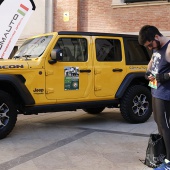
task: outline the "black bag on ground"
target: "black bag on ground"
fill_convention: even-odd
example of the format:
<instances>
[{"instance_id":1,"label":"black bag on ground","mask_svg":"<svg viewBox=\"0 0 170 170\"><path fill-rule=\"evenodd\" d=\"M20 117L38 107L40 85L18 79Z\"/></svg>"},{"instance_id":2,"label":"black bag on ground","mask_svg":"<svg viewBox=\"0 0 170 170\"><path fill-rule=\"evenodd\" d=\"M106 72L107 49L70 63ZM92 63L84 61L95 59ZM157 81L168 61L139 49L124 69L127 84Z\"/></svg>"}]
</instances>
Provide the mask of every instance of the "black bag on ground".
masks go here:
<instances>
[{"instance_id":1,"label":"black bag on ground","mask_svg":"<svg viewBox=\"0 0 170 170\"><path fill-rule=\"evenodd\" d=\"M162 136L158 134L150 134L149 140L148 142L148 146L146 151L146 155L144 163L146 165L149 167L153 168L158 167L162 162L163 164L165 157L166 159L166 151L164 141Z\"/></svg>"}]
</instances>

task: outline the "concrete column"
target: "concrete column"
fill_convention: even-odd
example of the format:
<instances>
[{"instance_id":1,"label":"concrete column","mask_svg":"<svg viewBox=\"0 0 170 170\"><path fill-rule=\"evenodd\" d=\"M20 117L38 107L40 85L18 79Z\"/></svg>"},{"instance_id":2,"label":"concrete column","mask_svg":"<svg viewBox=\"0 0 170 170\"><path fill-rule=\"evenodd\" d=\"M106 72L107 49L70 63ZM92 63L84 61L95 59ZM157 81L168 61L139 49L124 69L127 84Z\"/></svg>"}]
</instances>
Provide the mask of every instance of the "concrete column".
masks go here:
<instances>
[{"instance_id":1,"label":"concrete column","mask_svg":"<svg viewBox=\"0 0 170 170\"><path fill-rule=\"evenodd\" d=\"M46 34L48 32L53 32L53 0L46 0L45 3L45 30Z\"/></svg>"}]
</instances>

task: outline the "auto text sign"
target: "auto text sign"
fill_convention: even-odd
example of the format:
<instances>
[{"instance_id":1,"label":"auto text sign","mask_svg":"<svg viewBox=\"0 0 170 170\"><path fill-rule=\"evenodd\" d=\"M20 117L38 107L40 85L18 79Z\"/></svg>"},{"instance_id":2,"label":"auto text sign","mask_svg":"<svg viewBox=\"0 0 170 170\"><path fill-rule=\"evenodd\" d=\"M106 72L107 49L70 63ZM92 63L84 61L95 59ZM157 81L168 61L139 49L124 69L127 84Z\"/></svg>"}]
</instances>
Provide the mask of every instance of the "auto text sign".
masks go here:
<instances>
[{"instance_id":1,"label":"auto text sign","mask_svg":"<svg viewBox=\"0 0 170 170\"><path fill-rule=\"evenodd\" d=\"M0 19L1 23L0 26L0 58L8 59L18 39L21 34L23 29L26 24L32 13L35 9L35 5L33 1L34 0L3 0L0 5Z\"/></svg>"}]
</instances>

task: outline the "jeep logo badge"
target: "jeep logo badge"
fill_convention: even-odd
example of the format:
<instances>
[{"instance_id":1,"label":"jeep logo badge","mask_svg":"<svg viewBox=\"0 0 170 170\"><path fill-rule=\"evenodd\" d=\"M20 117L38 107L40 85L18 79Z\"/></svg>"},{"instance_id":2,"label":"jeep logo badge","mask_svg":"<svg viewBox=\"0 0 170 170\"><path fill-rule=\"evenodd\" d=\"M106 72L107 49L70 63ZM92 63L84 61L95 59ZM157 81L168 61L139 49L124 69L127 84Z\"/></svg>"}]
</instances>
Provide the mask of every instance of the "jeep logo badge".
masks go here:
<instances>
[{"instance_id":1,"label":"jeep logo badge","mask_svg":"<svg viewBox=\"0 0 170 170\"><path fill-rule=\"evenodd\" d=\"M44 90L45 89L39 89L35 88L33 91L34 93L43 94Z\"/></svg>"}]
</instances>

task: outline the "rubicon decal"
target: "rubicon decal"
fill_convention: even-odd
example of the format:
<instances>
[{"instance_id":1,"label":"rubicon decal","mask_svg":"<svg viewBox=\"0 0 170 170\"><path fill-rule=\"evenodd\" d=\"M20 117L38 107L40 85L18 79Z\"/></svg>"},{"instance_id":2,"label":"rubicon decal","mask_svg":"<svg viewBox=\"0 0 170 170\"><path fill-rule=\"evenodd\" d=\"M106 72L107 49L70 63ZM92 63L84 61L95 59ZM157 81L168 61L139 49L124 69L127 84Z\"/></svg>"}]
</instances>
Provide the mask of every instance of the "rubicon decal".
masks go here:
<instances>
[{"instance_id":1,"label":"rubicon decal","mask_svg":"<svg viewBox=\"0 0 170 170\"><path fill-rule=\"evenodd\" d=\"M0 64L0 69L7 69L20 68L24 68L24 65L5 65L1 66Z\"/></svg>"},{"instance_id":2,"label":"rubicon decal","mask_svg":"<svg viewBox=\"0 0 170 170\"><path fill-rule=\"evenodd\" d=\"M20 35L21 34L24 27L33 11L34 9L35 11L35 5L33 1L34 0L17 0L13 1L9 0L4 0L0 5L0 21L3 21L3 24L1 24L0 31L0 58L4 58L5 59L9 58L10 54Z\"/></svg>"}]
</instances>

